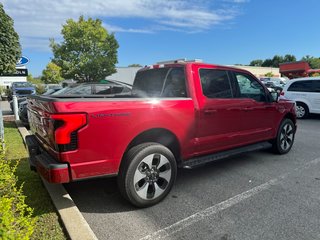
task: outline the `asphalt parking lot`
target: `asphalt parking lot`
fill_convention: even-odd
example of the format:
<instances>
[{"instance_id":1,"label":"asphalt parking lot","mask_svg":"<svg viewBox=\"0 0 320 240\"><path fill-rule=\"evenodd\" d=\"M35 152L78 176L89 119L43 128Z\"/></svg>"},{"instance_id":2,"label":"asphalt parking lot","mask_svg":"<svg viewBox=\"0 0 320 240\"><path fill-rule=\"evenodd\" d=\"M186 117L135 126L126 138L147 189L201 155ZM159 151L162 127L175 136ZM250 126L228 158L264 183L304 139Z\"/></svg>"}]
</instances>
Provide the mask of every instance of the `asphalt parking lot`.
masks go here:
<instances>
[{"instance_id":1,"label":"asphalt parking lot","mask_svg":"<svg viewBox=\"0 0 320 240\"><path fill-rule=\"evenodd\" d=\"M190 170L179 169L177 180L171 192L165 200L158 205L145 209L136 209L122 199L118 190L115 178L109 178L77 182L64 185L90 226L99 239L216 239L222 240L238 239L320 239L320 116L315 116L310 119L298 121L298 130L293 148L289 154L280 156L266 151L245 154L215 162L199 168Z\"/></svg>"}]
</instances>

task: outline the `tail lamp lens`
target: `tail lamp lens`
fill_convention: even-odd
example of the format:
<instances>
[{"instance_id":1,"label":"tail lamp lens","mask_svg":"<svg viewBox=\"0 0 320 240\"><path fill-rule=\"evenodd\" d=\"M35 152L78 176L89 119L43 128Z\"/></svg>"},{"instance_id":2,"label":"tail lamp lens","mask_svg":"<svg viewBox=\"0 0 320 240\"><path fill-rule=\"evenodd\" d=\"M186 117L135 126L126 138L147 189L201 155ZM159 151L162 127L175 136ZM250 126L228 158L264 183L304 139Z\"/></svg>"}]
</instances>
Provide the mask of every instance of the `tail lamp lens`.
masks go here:
<instances>
[{"instance_id":1,"label":"tail lamp lens","mask_svg":"<svg viewBox=\"0 0 320 240\"><path fill-rule=\"evenodd\" d=\"M56 114L50 115L50 118L54 120L56 123L56 121L60 124L55 124L55 132L54 130L55 142L57 144L69 144L71 141L71 136L72 132L76 131L83 127L87 124L87 118L86 114L78 113L80 114Z\"/></svg>"}]
</instances>

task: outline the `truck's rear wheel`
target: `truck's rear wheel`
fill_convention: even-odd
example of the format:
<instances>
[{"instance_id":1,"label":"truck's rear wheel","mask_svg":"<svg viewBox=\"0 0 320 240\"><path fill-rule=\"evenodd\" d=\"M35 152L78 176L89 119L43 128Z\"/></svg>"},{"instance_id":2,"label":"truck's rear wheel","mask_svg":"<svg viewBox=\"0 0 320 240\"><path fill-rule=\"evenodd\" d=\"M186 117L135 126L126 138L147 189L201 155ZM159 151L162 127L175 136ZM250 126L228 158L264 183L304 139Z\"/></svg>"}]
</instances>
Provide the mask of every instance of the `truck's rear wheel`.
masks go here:
<instances>
[{"instance_id":1,"label":"truck's rear wheel","mask_svg":"<svg viewBox=\"0 0 320 240\"><path fill-rule=\"evenodd\" d=\"M130 149L123 159L118 177L118 183L121 194L133 204L138 207L147 207L155 204L164 199L171 189L176 177L177 168L175 158L171 151L164 146L156 143L144 143Z\"/></svg>"}]
</instances>

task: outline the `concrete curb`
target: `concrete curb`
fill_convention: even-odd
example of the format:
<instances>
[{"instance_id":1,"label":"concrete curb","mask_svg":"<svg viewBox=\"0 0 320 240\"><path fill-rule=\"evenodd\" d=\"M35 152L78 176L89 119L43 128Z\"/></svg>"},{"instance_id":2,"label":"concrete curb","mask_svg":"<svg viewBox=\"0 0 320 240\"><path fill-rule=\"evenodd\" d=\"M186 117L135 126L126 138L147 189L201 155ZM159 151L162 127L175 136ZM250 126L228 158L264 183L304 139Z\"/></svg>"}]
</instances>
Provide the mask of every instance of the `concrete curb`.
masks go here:
<instances>
[{"instance_id":1,"label":"concrete curb","mask_svg":"<svg viewBox=\"0 0 320 240\"><path fill-rule=\"evenodd\" d=\"M47 183L43 178L42 180L57 210L68 233L70 238L73 240L79 240L77 239L86 240L97 240L97 238L88 224L75 204L71 197L64 188L62 184L51 184ZM15 121L19 131L23 139L25 145L25 137L30 134L20 121Z\"/></svg>"}]
</instances>

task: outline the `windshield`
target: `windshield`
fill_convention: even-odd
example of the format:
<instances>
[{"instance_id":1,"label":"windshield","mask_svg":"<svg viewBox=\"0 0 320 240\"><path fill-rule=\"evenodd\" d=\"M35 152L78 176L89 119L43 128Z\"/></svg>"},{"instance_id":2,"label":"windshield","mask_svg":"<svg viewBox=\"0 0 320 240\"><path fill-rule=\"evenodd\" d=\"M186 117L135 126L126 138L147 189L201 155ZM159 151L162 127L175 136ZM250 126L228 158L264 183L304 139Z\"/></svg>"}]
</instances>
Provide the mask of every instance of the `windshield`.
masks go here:
<instances>
[{"instance_id":1,"label":"windshield","mask_svg":"<svg viewBox=\"0 0 320 240\"><path fill-rule=\"evenodd\" d=\"M20 88L33 87L33 85L31 83L27 82L14 82L16 83L12 83L12 86L16 88Z\"/></svg>"}]
</instances>

